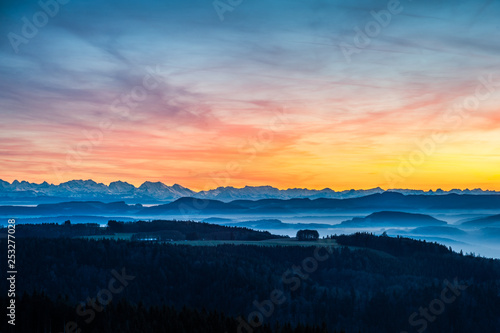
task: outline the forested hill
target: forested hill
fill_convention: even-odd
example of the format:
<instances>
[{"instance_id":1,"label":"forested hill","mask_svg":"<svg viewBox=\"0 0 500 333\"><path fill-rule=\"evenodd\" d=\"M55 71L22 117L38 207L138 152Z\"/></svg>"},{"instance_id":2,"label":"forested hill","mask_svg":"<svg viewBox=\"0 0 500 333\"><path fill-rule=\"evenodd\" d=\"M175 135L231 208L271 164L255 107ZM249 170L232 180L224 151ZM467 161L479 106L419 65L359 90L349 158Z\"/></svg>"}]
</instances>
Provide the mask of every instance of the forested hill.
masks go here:
<instances>
[{"instance_id":1,"label":"forested hill","mask_svg":"<svg viewBox=\"0 0 500 333\"><path fill-rule=\"evenodd\" d=\"M140 240L145 239L161 241L176 240L233 240L256 241L279 238L283 238L282 236L274 235L266 231L259 231L243 227L229 226L223 226L201 222L166 220L156 220L149 222L144 221L132 222L121 222L110 220L107 226L103 227L95 223L79 224L72 224L69 220L63 224L48 223L42 224L22 224L16 225L16 237L36 237L49 238L72 237L97 236L110 236L118 234L130 234L132 239ZM0 230L0 237L6 237L7 233L7 227Z\"/></svg>"},{"instance_id":2,"label":"forested hill","mask_svg":"<svg viewBox=\"0 0 500 333\"><path fill-rule=\"evenodd\" d=\"M328 247L267 247L243 245L189 246L149 242L58 238L22 238L18 240L17 266L19 271L17 285L19 296L26 292L26 311L18 313L18 330L25 332L47 332L73 320L83 332L141 332L144 327L149 332L216 332L212 327L223 321L220 332L232 333L239 316L248 323L260 315L269 328L260 332L292 332L282 328L301 324L318 326L301 332L387 332L415 332L425 327L426 332L500 332L500 261L454 253L443 246L401 238L379 237L367 234L359 234L351 236L335 236ZM104 312L94 298L105 299L106 291L113 299ZM440 315L430 314L432 321L424 319L418 310L431 308ZM117 290L116 273L126 277L124 287ZM46 306L52 306L53 318L45 317ZM116 284L111 286L115 292L109 293L110 281ZM0 246L6 247L6 240L1 240ZM6 288L4 279L0 285ZM440 301L445 294L446 302ZM277 322L281 328L274 329ZM3 325L0 331L7 332Z\"/></svg>"}]
</instances>

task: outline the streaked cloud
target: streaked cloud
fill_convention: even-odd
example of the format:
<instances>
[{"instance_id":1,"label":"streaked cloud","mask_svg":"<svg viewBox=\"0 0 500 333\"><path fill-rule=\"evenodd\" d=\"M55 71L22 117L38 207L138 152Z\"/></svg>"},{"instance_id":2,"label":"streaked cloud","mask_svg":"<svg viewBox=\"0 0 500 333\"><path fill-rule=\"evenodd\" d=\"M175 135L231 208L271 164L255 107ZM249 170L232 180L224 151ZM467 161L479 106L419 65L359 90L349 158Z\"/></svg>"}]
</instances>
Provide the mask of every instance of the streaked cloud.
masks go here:
<instances>
[{"instance_id":1,"label":"streaked cloud","mask_svg":"<svg viewBox=\"0 0 500 333\"><path fill-rule=\"evenodd\" d=\"M347 63L339 43L353 43L356 26L362 29L374 18L371 12L385 10L390 2L359 0L348 4L344 1L245 1L220 20L210 1L69 1L26 43L20 44L16 54L8 38L10 32L22 35L23 16L30 20L41 8L36 1L2 1L0 30L4 37L0 41L0 146L2 179L58 182L89 177L106 183L119 179L139 184L146 180L159 180L200 189L214 185L213 175L225 169L229 163L238 163L242 170L231 175L231 186L258 185L343 189L385 186L384 174L398 167L398 159L414 149L415 141L437 131L449 134L451 138L401 186L414 188L483 187L500 190L495 174L498 162L493 153L498 145L494 136L499 130L500 87L456 128L442 121L445 113L475 91L479 77L494 73L495 82L500 82L498 62L500 47L498 43L500 3L493 1L401 1L402 10ZM458 173L457 165L471 166L475 160L484 161L490 171ZM147 88L144 82L152 72L158 86Z\"/></svg>"}]
</instances>

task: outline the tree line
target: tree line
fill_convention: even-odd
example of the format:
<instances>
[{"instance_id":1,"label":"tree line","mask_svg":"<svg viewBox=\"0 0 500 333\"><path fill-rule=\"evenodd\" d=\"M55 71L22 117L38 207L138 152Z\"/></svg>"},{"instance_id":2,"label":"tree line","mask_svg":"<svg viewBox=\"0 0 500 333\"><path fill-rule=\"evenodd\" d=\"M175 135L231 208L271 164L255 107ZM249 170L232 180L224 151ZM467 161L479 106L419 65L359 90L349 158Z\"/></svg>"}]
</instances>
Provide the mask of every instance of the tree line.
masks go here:
<instances>
[{"instance_id":1,"label":"tree line","mask_svg":"<svg viewBox=\"0 0 500 333\"><path fill-rule=\"evenodd\" d=\"M275 306L271 316L264 316L262 329L288 326L293 329L306 325L310 328L324 328L329 332L386 332L417 331L410 321L411 315L440 296L446 281L469 285L427 328L426 332L497 332L500 325L500 263L496 260L460 255L443 246L402 238L380 237L367 234L358 234L350 236L332 236L341 245L320 253L325 259L315 263L308 258L314 258L316 247L266 247L243 245L190 246L133 241L97 240L66 238L19 238L18 243L18 292L27 294L27 303L43 312L43 300L36 304L29 297L44 295L54 306L50 313L62 313L66 307L73 309L64 316L42 325L61 325L61 321L77 321L82 319L76 312L77 304L84 304L84 310L92 306L88 300L96 297L113 277L112 271L125 268L127 273L137 277L122 291L114 296L108 312L96 313L96 322L103 320L103 325L114 325L127 332L121 325L131 316L114 309L121 302L147 320L163 329L165 315L157 312L166 307L175 310L180 316L184 307L190 311L224 314L232 323L239 317L247 319L257 312L275 290L281 291L285 302ZM129 318L130 327L128 331L138 330L143 321L132 324ZM0 247L6 247L6 240L0 240ZM0 287L5 288L6 281L0 281Z\"/></svg>"}]
</instances>

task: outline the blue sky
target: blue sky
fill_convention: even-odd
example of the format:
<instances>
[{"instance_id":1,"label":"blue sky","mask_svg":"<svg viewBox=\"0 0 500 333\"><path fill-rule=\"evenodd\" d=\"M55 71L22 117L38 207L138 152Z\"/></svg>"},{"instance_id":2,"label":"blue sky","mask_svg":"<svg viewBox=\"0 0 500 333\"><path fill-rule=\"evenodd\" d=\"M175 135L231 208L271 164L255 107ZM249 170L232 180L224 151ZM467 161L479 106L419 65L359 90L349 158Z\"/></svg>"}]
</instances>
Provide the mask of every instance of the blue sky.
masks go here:
<instances>
[{"instance_id":1,"label":"blue sky","mask_svg":"<svg viewBox=\"0 0 500 333\"><path fill-rule=\"evenodd\" d=\"M24 17L33 24L33 16L42 10L37 1L2 1L0 29L3 35L0 44L0 132L0 166L6 173L2 179L59 182L77 178L92 178L108 183L118 178L139 184L146 178L178 183L198 189L213 185L213 174L227 169L228 163L239 163L241 171L231 175L231 185L260 185L346 188L387 186L387 174L397 172L400 162L417 148L415 140L424 140L437 131L449 133L449 139L410 175L400 177L402 187L440 187L469 186L499 188L497 139L499 95L497 88L457 129L443 122L443 115L474 92L482 75L500 83L499 62L500 44L499 1L297 1L242 1L220 17L212 1L70 1L63 5L33 37L18 45L12 42L13 34L23 38ZM375 21L372 12L387 13L388 5L398 9L387 24L374 32L369 44L346 57L339 45L355 46L356 28L364 30ZM115 108L131 92L144 92L144 79L151 74L159 85L121 109L126 115ZM273 137L265 144L253 145L257 156L250 161L239 148L258 137L264 130ZM278 129L269 129L269 123L285 112L286 124ZM490 166L485 170L473 166L478 159ZM114 125L112 130L102 126L103 119ZM456 170L456 164L464 166L462 173Z\"/></svg>"}]
</instances>

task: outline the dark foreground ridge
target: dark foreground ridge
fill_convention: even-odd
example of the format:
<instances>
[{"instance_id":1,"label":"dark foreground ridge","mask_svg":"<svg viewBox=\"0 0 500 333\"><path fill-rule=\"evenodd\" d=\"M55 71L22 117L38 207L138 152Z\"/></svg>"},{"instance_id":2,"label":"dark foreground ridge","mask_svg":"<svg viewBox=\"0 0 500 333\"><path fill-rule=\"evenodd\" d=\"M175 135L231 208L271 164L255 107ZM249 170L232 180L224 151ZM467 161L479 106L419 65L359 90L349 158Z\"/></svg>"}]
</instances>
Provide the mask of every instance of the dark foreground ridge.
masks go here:
<instances>
[{"instance_id":1,"label":"dark foreground ridge","mask_svg":"<svg viewBox=\"0 0 500 333\"><path fill-rule=\"evenodd\" d=\"M357 234L349 236L334 236L318 241L318 247L237 245L197 246L178 245L167 242L100 240L81 238L19 238L17 262L19 274L17 284L19 299L16 332L63 332L64 326L71 322L84 332L322 332L419 332L500 332L500 261L455 253L441 245L400 238ZM2 321L0 331L9 333L6 321ZM6 241L1 239L0 246L6 247ZM188 222L175 222L188 227ZM130 224L134 228L142 224ZM6 288L4 279L1 287Z\"/></svg>"}]
</instances>

